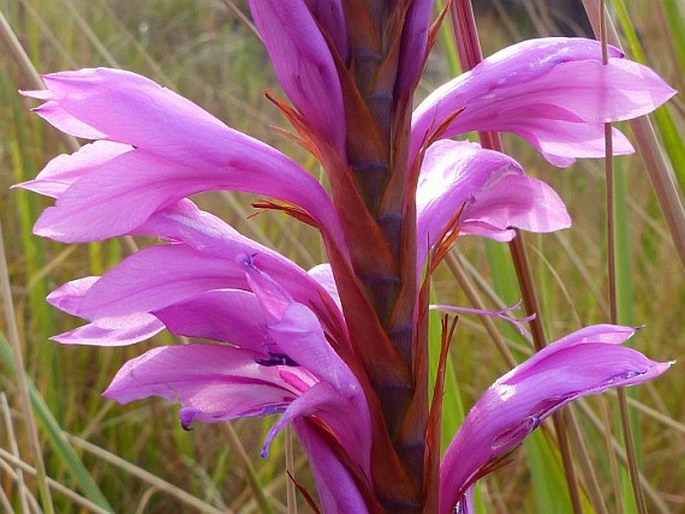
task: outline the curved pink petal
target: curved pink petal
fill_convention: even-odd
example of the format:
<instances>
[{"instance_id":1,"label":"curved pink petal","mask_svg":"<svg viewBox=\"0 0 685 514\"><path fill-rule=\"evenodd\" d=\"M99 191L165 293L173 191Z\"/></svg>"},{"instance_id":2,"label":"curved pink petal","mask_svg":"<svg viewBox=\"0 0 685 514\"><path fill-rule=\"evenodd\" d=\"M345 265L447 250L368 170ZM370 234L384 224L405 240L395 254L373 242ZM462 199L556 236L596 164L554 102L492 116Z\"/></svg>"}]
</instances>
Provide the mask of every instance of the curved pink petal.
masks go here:
<instances>
[{"instance_id":1,"label":"curved pink petal","mask_svg":"<svg viewBox=\"0 0 685 514\"><path fill-rule=\"evenodd\" d=\"M77 117L73 116L67 112L61 107L59 102L53 99L52 95L46 94L42 91L19 91L22 95L38 99L43 99L48 100L43 104L33 109L34 112L60 130L66 133L80 138L96 140L97 139L106 138L107 134L102 132L91 126Z\"/></svg>"},{"instance_id":2,"label":"curved pink petal","mask_svg":"<svg viewBox=\"0 0 685 514\"><path fill-rule=\"evenodd\" d=\"M338 308L342 310L342 306L339 294L331 266L329 263L322 263L311 268L308 272L309 275L315 279L318 283L324 287L324 288L334 300Z\"/></svg>"},{"instance_id":3,"label":"curved pink petal","mask_svg":"<svg viewBox=\"0 0 685 514\"><path fill-rule=\"evenodd\" d=\"M671 364L652 361L636 350L619 345L634 333L633 329L608 325L597 325L574 333L550 345L497 380L481 397L470 412L444 455L440 472L440 513L448 514L476 479L480 469L515 447L547 417L560 407L584 395L600 393L612 388L638 384L661 375Z\"/></svg>"},{"instance_id":4,"label":"curved pink petal","mask_svg":"<svg viewBox=\"0 0 685 514\"><path fill-rule=\"evenodd\" d=\"M319 320L309 308L293 300L289 293L268 275L259 270L250 258L246 258L243 263L250 287L262 306L270 339L274 344L274 356L280 359L285 358L308 370L322 382L304 394L284 414L281 424L275 425L267 440L267 445L278 430L294 416L307 415L314 404L320 415L334 431L347 451L364 470L369 470L371 424L368 409L362 388L354 375L326 339Z\"/></svg>"},{"instance_id":5,"label":"curved pink petal","mask_svg":"<svg viewBox=\"0 0 685 514\"><path fill-rule=\"evenodd\" d=\"M317 382L306 368L300 366L278 365L262 365L260 354L227 346L193 344L157 348L127 362L119 371L103 395L122 403L153 396L157 396L181 403L180 417L184 427L188 427L193 421L214 422L248 416L261 416L283 412L282 417L268 434L265 443L265 449L279 430L289 423L314 414L327 423L358 465L368 471L370 443L369 432L361 430L368 427L350 406L355 407L330 384Z\"/></svg>"},{"instance_id":6,"label":"curved pink petal","mask_svg":"<svg viewBox=\"0 0 685 514\"><path fill-rule=\"evenodd\" d=\"M235 158L244 158L249 149L259 151L265 145L228 127L194 103L142 76L131 72L106 68L96 68L46 74L43 79L48 91L26 91L21 93L27 96L52 102L57 105L47 114L37 107L36 112L61 131L71 133L65 123L75 119L93 128L99 134L87 139L104 139L126 144L166 156L169 160L190 166L199 165L210 167L226 166Z\"/></svg>"},{"instance_id":7,"label":"curved pink petal","mask_svg":"<svg viewBox=\"0 0 685 514\"><path fill-rule=\"evenodd\" d=\"M148 339L163 330L164 326L155 316L145 313L136 313L118 317L100 318L88 324L52 337L51 339L62 344L92 345L103 346L121 346L134 344ZM50 304L71 315L78 315L83 300L88 292L101 277L90 276L66 283L48 295L47 300Z\"/></svg>"},{"instance_id":8,"label":"curved pink petal","mask_svg":"<svg viewBox=\"0 0 685 514\"><path fill-rule=\"evenodd\" d=\"M161 320L169 331L185 337L207 339L230 343L238 347L256 352L264 353L264 346L267 342L266 324L259 304L254 294L248 291L233 289L219 289L205 292L156 311L154 315Z\"/></svg>"},{"instance_id":9,"label":"curved pink petal","mask_svg":"<svg viewBox=\"0 0 685 514\"><path fill-rule=\"evenodd\" d=\"M122 316L143 312L150 312L164 308L206 291L228 287L239 288L246 285L243 275L238 267L227 265L226 260L204 255L184 245L152 246L133 254L107 273L91 288L81 304L76 314L87 319Z\"/></svg>"},{"instance_id":10,"label":"curved pink petal","mask_svg":"<svg viewBox=\"0 0 685 514\"><path fill-rule=\"evenodd\" d=\"M185 428L193 421L214 422L248 416L260 416L282 412L300 393L281 379L277 368L261 366L255 362L259 354L226 346L197 344L156 348L126 363L119 371L103 395L122 403L153 396L158 396L181 404L180 418Z\"/></svg>"},{"instance_id":11,"label":"curved pink petal","mask_svg":"<svg viewBox=\"0 0 685 514\"><path fill-rule=\"evenodd\" d=\"M50 197L57 198L76 182L84 176L115 158L133 150L132 146L103 140L99 140L83 146L77 151L72 154L62 154L51 160L35 179L11 186L14 188L20 188L32 191Z\"/></svg>"},{"instance_id":12,"label":"curved pink petal","mask_svg":"<svg viewBox=\"0 0 685 514\"><path fill-rule=\"evenodd\" d=\"M477 143L446 141L435 142L426 152L420 173L417 191L417 240L419 247L417 262L421 270L428 249L432 247L455 214L461 209L459 229L461 235L478 235L501 241L510 240L514 234L510 228L514 227L535 232L548 232L570 227L570 218L562 201L552 189L542 182L525 175L519 164L509 157L501 153L481 148Z\"/></svg>"},{"instance_id":13,"label":"curved pink petal","mask_svg":"<svg viewBox=\"0 0 685 514\"><path fill-rule=\"evenodd\" d=\"M304 420L296 420L294 424L298 438L308 457L320 502L322 511L341 514L367 514L368 510L355 482L336 454Z\"/></svg>"},{"instance_id":14,"label":"curved pink petal","mask_svg":"<svg viewBox=\"0 0 685 514\"><path fill-rule=\"evenodd\" d=\"M217 189L237 190L268 196L297 205L306 211L344 251L345 246L338 220L328 195L316 180L296 163L272 147L228 127L195 104L146 78L133 73L104 68L50 74L43 77L48 90L23 92L24 95L48 101L49 110L41 106L35 111L59 129L71 134L75 122L92 127L94 131L87 137L132 145L133 150L96 163L86 162L81 177L60 195L55 207L46 211L38 228L40 232L63 241L84 241L120 235L133 228L156 208L162 208L179 199L201 191ZM150 197L149 202L140 202L140 196ZM90 231L83 227L89 225L96 227Z\"/></svg>"},{"instance_id":15,"label":"curved pink petal","mask_svg":"<svg viewBox=\"0 0 685 514\"><path fill-rule=\"evenodd\" d=\"M253 16L282 87L294 105L312 127L321 133L327 141L344 156L346 124L343 108L342 91L335 65L328 46L304 0L291 0L287 2L276 2L269 0L250 0L249 4ZM328 18L337 16L335 10L326 14L325 9L321 12Z\"/></svg>"},{"instance_id":16,"label":"curved pink petal","mask_svg":"<svg viewBox=\"0 0 685 514\"><path fill-rule=\"evenodd\" d=\"M262 271L253 258L246 255L242 263L249 287L256 296L262 307L270 339L278 346L280 351L294 361L308 369L322 380L332 385L338 393L346 397L358 396L363 394L359 383L347 366L326 340L320 321L311 309L295 300L287 290L266 272Z\"/></svg>"},{"instance_id":17,"label":"curved pink petal","mask_svg":"<svg viewBox=\"0 0 685 514\"><path fill-rule=\"evenodd\" d=\"M96 276L88 276L71 281L64 284L50 293L46 298L47 302L66 313L77 316L84 297L93 286L102 277Z\"/></svg>"},{"instance_id":18,"label":"curved pink petal","mask_svg":"<svg viewBox=\"0 0 685 514\"><path fill-rule=\"evenodd\" d=\"M147 340L166 328L154 315L143 313L133 315L114 318L103 318L96 321L52 337L51 339L61 344L74 345L105 346L111 347L132 345Z\"/></svg>"},{"instance_id":19,"label":"curved pink petal","mask_svg":"<svg viewBox=\"0 0 685 514\"><path fill-rule=\"evenodd\" d=\"M526 139L556 165L568 165L577 157L603 157L603 123L634 118L652 111L673 95L674 91L649 68L624 59L617 49L611 48L608 66L601 63L601 46L598 41L576 38L545 38L525 41L496 53L471 70L434 91L414 112L412 127L411 158L432 133L440 127L440 137L445 138L472 131L510 131ZM623 137L617 140L616 152L623 153L631 150ZM460 109L464 109L452 121L446 121Z\"/></svg>"}]
</instances>

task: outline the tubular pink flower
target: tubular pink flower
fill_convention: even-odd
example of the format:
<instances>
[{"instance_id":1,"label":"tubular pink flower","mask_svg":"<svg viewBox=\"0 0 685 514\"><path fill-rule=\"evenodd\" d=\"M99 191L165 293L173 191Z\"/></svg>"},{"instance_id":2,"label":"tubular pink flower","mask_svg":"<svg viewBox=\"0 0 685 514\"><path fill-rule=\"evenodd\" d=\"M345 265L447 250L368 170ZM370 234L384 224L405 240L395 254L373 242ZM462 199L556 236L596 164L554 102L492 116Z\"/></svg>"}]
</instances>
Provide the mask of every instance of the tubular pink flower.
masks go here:
<instances>
[{"instance_id":1,"label":"tubular pink flower","mask_svg":"<svg viewBox=\"0 0 685 514\"><path fill-rule=\"evenodd\" d=\"M311 463L312 472L321 504L322 512L327 513L350 514L367 514L368 510L366 505L347 469L342 465L339 458L321 438L313 430L300 420L296 420L293 424L303 447L308 455L312 456Z\"/></svg>"},{"instance_id":2,"label":"tubular pink flower","mask_svg":"<svg viewBox=\"0 0 685 514\"><path fill-rule=\"evenodd\" d=\"M563 202L553 190L543 182L527 176L518 163L506 155L490 150L482 149L477 143L447 141L438 141L428 149L423 160L416 196L417 208L417 220L418 270L422 269L425 257L458 209L463 209L458 220L459 235L477 235L501 241L509 241L515 236L512 227L534 232L550 232L570 227L571 221Z\"/></svg>"},{"instance_id":3,"label":"tubular pink flower","mask_svg":"<svg viewBox=\"0 0 685 514\"><path fill-rule=\"evenodd\" d=\"M435 130L440 130L439 137L446 138L472 131L490 131L511 132L525 139L541 152L549 162L557 166L569 166L577 157L604 157L603 123L630 119L649 113L676 93L657 75L647 67L625 59L618 49L610 48L610 61L606 66L601 63L601 47L598 41L579 38L544 38L525 41L509 47L489 57L473 69L438 88L416 108L413 115L410 162L427 139L435 136ZM614 148L616 154L630 153L633 149L623 135L614 130ZM460 109L464 110L448 121Z\"/></svg>"},{"instance_id":4,"label":"tubular pink flower","mask_svg":"<svg viewBox=\"0 0 685 514\"><path fill-rule=\"evenodd\" d=\"M633 328L609 325L594 325L575 332L551 344L498 379L478 400L466 418L444 455L440 470L440 514L450 514L468 490L481 476L481 470L517 446L554 411L582 396L600 393L612 388L634 385L653 379L663 373L672 363L653 362L637 351L619 345L636 333Z\"/></svg>"},{"instance_id":5,"label":"tubular pink flower","mask_svg":"<svg viewBox=\"0 0 685 514\"><path fill-rule=\"evenodd\" d=\"M244 255L239 261L251 291L212 291L186 300L156 313L161 320L170 319L166 327L173 332L196 337L209 337L235 346L198 344L153 349L125 364L117 374L104 395L123 403L151 396L158 396L181 403L180 418L185 428L194 421L213 422L247 416L260 416L281 413L281 417L266 436L263 454L279 431L290 422L294 424L312 463L318 483L325 484L322 497L324 504L361 505L357 488L348 470L334 458L330 448L322 444L313 425L323 423L362 474L361 480L370 480L370 418L363 392L355 377L326 340L323 328L312 310L296 301L273 279L255 266L254 257ZM240 323L232 330L222 331L212 318L229 314L228 324ZM201 312L199 317L188 323L177 315L180 309L186 318ZM245 306L245 312L231 313L239 301ZM330 483L333 471L340 476L341 484Z\"/></svg>"},{"instance_id":6,"label":"tubular pink flower","mask_svg":"<svg viewBox=\"0 0 685 514\"><path fill-rule=\"evenodd\" d=\"M48 90L23 92L27 96L45 101L36 112L59 129L76 136L100 140L68 156L61 156L50 163L36 179L18 186L56 197L56 205L43 213L35 228L37 234L65 242L94 241L129 233L142 224L155 212L195 193L220 189L240 191L269 196L295 205L303 209L343 253L346 247L331 200L317 181L296 163L270 146L228 127L193 103L141 76L128 72L102 68L50 74L43 77Z\"/></svg>"},{"instance_id":7,"label":"tubular pink flower","mask_svg":"<svg viewBox=\"0 0 685 514\"><path fill-rule=\"evenodd\" d=\"M88 320L131 315L142 312L154 312L209 290L230 288L248 290L248 284L239 259L245 255L254 255L255 263L290 292L297 301L311 307L330 325L344 331L343 317L339 310L331 310L328 306L336 304L324 288L301 268L287 258L243 236L219 219L198 209L191 201L185 200L156 213L144 224L137 229L136 234L158 236L176 244L146 248L127 258L92 285L74 313Z\"/></svg>"}]
</instances>

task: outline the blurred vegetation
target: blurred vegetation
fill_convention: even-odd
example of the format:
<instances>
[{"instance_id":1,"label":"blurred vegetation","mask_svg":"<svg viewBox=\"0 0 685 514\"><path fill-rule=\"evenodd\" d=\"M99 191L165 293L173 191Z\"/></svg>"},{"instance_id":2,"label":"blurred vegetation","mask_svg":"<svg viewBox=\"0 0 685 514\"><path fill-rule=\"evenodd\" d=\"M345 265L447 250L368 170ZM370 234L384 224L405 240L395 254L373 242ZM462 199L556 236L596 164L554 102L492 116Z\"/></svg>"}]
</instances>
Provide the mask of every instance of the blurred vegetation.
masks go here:
<instances>
[{"instance_id":1,"label":"blurred vegetation","mask_svg":"<svg viewBox=\"0 0 685 514\"><path fill-rule=\"evenodd\" d=\"M65 150L55 131L29 112L31 104L15 93L30 86L7 52L0 55L0 214L12 288L12 302L28 375L35 385L34 403L48 476L80 496L120 513L205 512L261 512L255 490L261 488L276 512L285 512L284 442L279 438L267 459L257 457L269 420L242 420L231 424L243 448L237 446L228 425L198 425L189 433L181 430L174 405L152 399L121 407L99 396L121 364L152 346L169 342L168 335L130 348L79 348L58 346L47 339L80 323L46 305L45 294L69 279L106 271L130 251L117 241L86 245L63 245L31 236L31 227L48 201L36 195L7 190L11 184L34 177L51 158ZM272 69L256 34L234 8L246 13L245 2L197 0L0 0L0 8L39 72L100 66L120 67L144 74L188 97L230 125L278 147L319 175L319 169L309 155L269 127L288 125L261 93L266 89L279 92ZM505 136L505 147L530 173L550 183L566 201L575 225L561 234L525 237L543 300L543 321L552 340L585 325L607 321L604 176L601 162L583 161L568 170L555 170L524 143ZM620 224L626 241L619 250L625 264L622 283L622 323L646 326L632 343L655 360L674 360L685 353L685 286L682 269L639 155L615 159L625 205ZM647 496L651 512L685 512L685 384L680 363L663 377L630 393L642 469L652 491ZM532 490L546 472L559 478L556 453L542 442L517 453L513 462L484 481L480 493L487 512L569 512L562 499L548 511L543 497L566 492ZM322 260L322 251L315 232L273 212L251 218L250 196L211 194L196 200L244 233L284 253L306 268ZM683 33L677 33L685 15L679 1L624 0L647 62L678 90L685 86ZM4 316L0 321L0 394L6 395L10 408L0 407L0 507L20 509L22 488L10 459L16 441L20 457L32 464L27 426L8 347L10 328ZM492 2L489 9L478 10L485 55L531 35L551 35L577 28L588 30L584 20L554 15L555 2ZM453 346L454 389L447 392L446 404L470 406L487 386L507 368L479 319L463 316ZM454 257L488 307L515 303L519 298L505 246L462 238ZM630 499L615 491L606 439L588 420L589 411L616 436L613 395L588 400L574 410L609 512L618 512L617 501L622 501L624 512L631 512ZM435 50L418 94L424 95L453 75L448 39L442 39ZM442 304L471 305L449 266L443 266L435 279L435 295ZM681 138L667 143L669 153L681 151L685 107L681 94L666 107ZM531 352L529 344L506 324L495 327L519 359ZM77 500L53 489L55 512L91 512ZM309 484L305 460L296 453L297 480ZM28 472L22 474L29 493L36 496L36 479ZM460 415L446 416L451 434ZM255 471L254 476L241 456L243 449Z\"/></svg>"}]
</instances>

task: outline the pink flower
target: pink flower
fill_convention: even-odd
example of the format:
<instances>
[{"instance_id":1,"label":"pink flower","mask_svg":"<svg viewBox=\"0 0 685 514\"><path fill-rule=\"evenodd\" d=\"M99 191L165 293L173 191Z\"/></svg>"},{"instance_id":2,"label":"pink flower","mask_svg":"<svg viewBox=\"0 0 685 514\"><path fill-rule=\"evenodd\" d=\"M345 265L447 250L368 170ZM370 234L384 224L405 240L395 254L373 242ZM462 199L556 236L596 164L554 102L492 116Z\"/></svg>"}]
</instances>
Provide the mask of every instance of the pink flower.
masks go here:
<instances>
[{"instance_id":1,"label":"pink flower","mask_svg":"<svg viewBox=\"0 0 685 514\"><path fill-rule=\"evenodd\" d=\"M483 474L486 468L515 448L552 413L568 403L585 395L601 393L611 388L635 385L649 380L663 373L672 364L652 362L634 349L619 346L635 333L636 329L611 325L594 325L575 332L551 344L498 379L480 398L467 416L443 457L440 472L440 514L451 514L459 501L463 502L461 512L472 512L468 507L469 498L468 491Z\"/></svg>"},{"instance_id":2,"label":"pink flower","mask_svg":"<svg viewBox=\"0 0 685 514\"><path fill-rule=\"evenodd\" d=\"M513 45L435 91L411 114L411 103L430 45L431 1L415 0L388 12L342 2L249 0L253 16L290 105L276 100L306 147L325 167L332 190L330 195L307 171L276 149L226 126L195 104L137 74L102 68L45 75L46 90L22 93L45 102L34 111L60 130L93 141L73 154L55 157L34 180L16 186L55 198L36 223L34 233L63 242L97 241L122 235L154 236L165 243L138 251L100 277L87 277L65 284L47 298L55 306L89 323L54 338L61 343L114 346L138 343L163 329L201 342L153 349L123 365L104 395L123 403L155 395L180 403L182 425L280 413L264 444L264 454L276 433L291 422L309 458L324 513L419 512L431 505L446 514L458 506L468 508L468 490L499 457L519 444L549 413L578 397L649 380L668 368L620 345L634 330L606 325L583 329L553 344L496 381L469 414L438 468L423 465L436 460L428 433L426 300L421 278L427 260L450 246L454 232L508 242L517 228L545 234L571 225L564 203L548 185L527 175L514 159L471 143L448 139L472 131L510 131L526 139L554 165L567 166L576 158L603 156L603 123L646 114L668 99L674 92L647 67L627 61L614 49L608 64L602 66L598 42L582 39L548 38ZM245 237L187 199L193 194L216 190L241 191L271 198L269 206L320 229L330 261L307 272L285 257ZM628 141L616 132L616 153L631 151Z\"/></svg>"}]
</instances>

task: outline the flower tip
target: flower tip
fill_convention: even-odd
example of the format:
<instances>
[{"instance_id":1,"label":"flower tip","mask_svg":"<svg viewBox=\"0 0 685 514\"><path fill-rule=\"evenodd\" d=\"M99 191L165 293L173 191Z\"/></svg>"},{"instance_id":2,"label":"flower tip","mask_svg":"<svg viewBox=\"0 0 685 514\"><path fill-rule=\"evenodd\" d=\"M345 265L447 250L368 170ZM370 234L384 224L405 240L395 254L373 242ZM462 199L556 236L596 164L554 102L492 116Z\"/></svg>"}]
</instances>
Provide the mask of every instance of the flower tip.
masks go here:
<instances>
[{"instance_id":1,"label":"flower tip","mask_svg":"<svg viewBox=\"0 0 685 514\"><path fill-rule=\"evenodd\" d=\"M240 253L235 257L235 262L239 264L243 267L249 269L256 269L254 263L254 259L257 255L256 253L250 254L244 253Z\"/></svg>"},{"instance_id":2,"label":"flower tip","mask_svg":"<svg viewBox=\"0 0 685 514\"><path fill-rule=\"evenodd\" d=\"M50 100L54 100L54 94L50 89L27 90L20 89L16 92L21 96L38 100L46 101ZM36 111L33 108L32 111Z\"/></svg>"},{"instance_id":3,"label":"flower tip","mask_svg":"<svg viewBox=\"0 0 685 514\"><path fill-rule=\"evenodd\" d=\"M181 408L179 412L179 417L181 424L182 430L189 432L192 430L191 425L196 415L196 411L192 409Z\"/></svg>"},{"instance_id":4,"label":"flower tip","mask_svg":"<svg viewBox=\"0 0 685 514\"><path fill-rule=\"evenodd\" d=\"M121 404L117 398L115 393L113 384L110 384L101 394L102 397L112 400L116 401Z\"/></svg>"}]
</instances>

